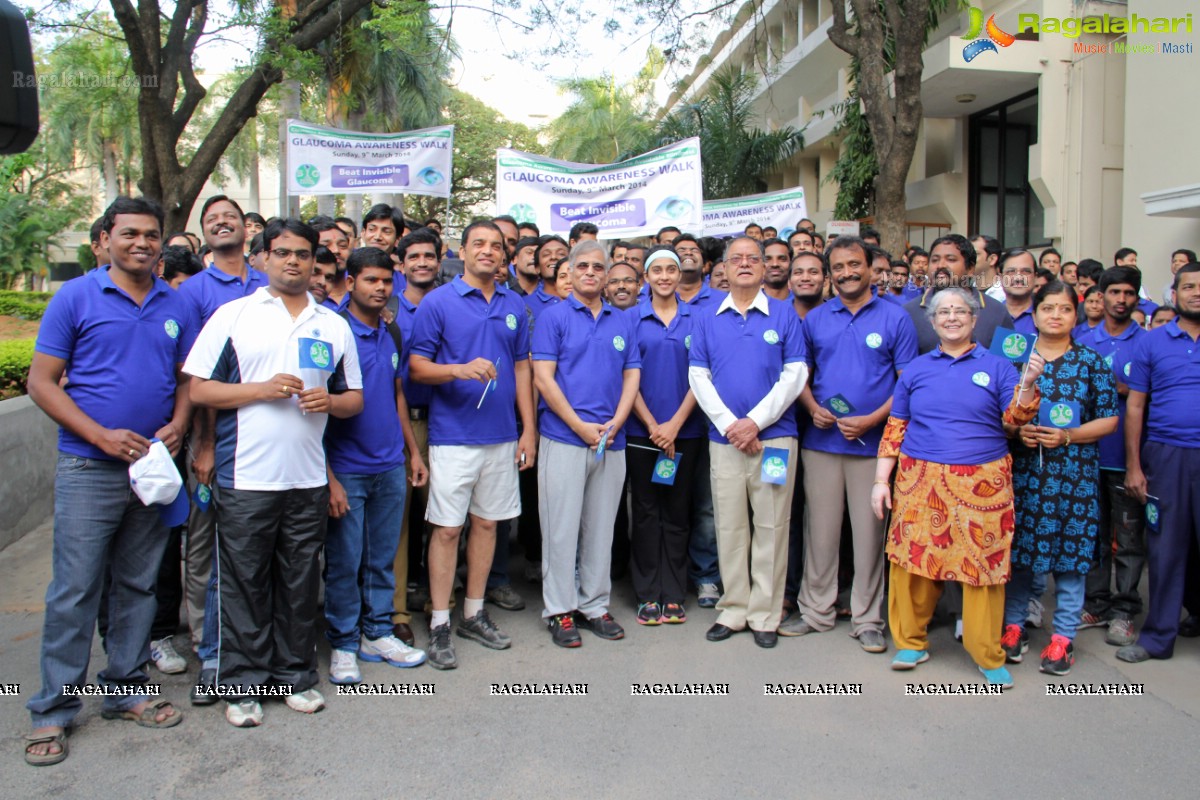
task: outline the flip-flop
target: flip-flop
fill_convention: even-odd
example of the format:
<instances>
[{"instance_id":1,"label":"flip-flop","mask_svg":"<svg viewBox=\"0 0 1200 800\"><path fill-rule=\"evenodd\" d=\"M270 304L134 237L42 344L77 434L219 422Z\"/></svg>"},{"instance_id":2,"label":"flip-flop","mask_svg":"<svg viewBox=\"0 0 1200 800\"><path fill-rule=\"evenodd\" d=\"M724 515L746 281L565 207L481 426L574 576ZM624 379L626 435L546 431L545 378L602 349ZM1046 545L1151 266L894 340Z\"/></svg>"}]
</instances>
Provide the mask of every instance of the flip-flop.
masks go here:
<instances>
[{"instance_id":1,"label":"flip-flop","mask_svg":"<svg viewBox=\"0 0 1200 800\"><path fill-rule=\"evenodd\" d=\"M182 722L182 713L167 700L161 700L145 707L140 714L132 710L119 711L113 710L102 710L101 715L105 720L127 720L136 722L140 726L151 728L170 728ZM175 713L161 721L157 719L158 712L166 706L171 706Z\"/></svg>"},{"instance_id":2,"label":"flip-flop","mask_svg":"<svg viewBox=\"0 0 1200 800\"><path fill-rule=\"evenodd\" d=\"M37 736L27 734L24 738L26 743L24 757L26 763L35 766L45 766L57 764L65 760L68 756L67 733L65 729L56 734L49 734ZM56 753L34 754L29 751L30 746L43 743L57 743L61 749Z\"/></svg>"}]
</instances>

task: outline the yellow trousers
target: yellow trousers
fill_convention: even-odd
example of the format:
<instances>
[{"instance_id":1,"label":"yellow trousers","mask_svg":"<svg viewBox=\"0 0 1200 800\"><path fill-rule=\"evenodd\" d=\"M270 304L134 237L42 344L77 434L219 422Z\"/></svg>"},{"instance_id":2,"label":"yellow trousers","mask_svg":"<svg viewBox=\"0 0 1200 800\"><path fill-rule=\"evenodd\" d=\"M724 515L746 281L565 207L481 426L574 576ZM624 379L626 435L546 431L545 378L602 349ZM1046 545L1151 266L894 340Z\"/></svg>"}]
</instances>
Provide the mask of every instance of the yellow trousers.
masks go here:
<instances>
[{"instance_id":1,"label":"yellow trousers","mask_svg":"<svg viewBox=\"0 0 1200 800\"><path fill-rule=\"evenodd\" d=\"M928 650L927 627L943 590L943 583L910 573L894 563L890 563L889 618L890 629L897 649ZM1003 626L1005 595L1004 584L978 587L961 585L963 597L963 645L978 666L990 670L1001 666L1006 662L1000 642Z\"/></svg>"}]
</instances>

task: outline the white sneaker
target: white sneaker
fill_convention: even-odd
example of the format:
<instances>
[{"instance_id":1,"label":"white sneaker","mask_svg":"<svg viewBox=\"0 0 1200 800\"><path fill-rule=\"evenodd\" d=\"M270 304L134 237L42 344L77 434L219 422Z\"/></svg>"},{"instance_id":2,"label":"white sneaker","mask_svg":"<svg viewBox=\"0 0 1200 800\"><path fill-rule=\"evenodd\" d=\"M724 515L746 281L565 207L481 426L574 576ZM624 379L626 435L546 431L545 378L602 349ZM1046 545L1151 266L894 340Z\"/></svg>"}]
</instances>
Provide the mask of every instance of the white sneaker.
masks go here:
<instances>
[{"instance_id":1,"label":"white sneaker","mask_svg":"<svg viewBox=\"0 0 1200 800\"><path fill-rule=\"evenodd\" d=\"M391 634L377 639L371 639L364 637L360 640L358 656L365 661L376 663L385 662L393 666L403 668L410 668L419 666L426 661L426 651L410 647Z\"/></svg>"},{"instance_id":2,"label":"white sneaker","mask_svg":"<svg viewBox=\"0 0 1200 800\"><path fill-rule=\"evenodd\" d=\"M298 694L294 694L287 696L286 701L287 706L293 710L303 713L312 714L322 710L325 706L324 699L320 692L315 689L310 689Z\"/></svg>"},{"instance_id":3,"label":"white sneaker","mask_svg":"<svg viewBox=\"0 0 1200 800\"><path fill-rule=\"evenodd\" d=\"M957 642L962 642L963 638L963 621L961 618L956 620L955 627L955 632L954 636Z\"/></svg>"},{"instance_id":4,"label":"white sneaker","mask_svg":"<svg viewBox=\"0 0 1200 800\"><path fill-rule=\"evenodd\" d=\"M233 726L242 728L259 726L263 719L262 707L257 701L250 698L245 698L239 701L227 703L225 714L227 721Z\"/></svg>"},{"instance_id":5,"label":"white sneaker","mask_svg":"<svg viewBox=\"0 0 1200 800\"><path fill-rule=\"evenodd\" d=\"M698 605L703 608L715 608L720 599L720 593L718 585L714 583L702 583L697 586Z\"/></svg>"},{"instance_id":6,"label":"white sneaker","mask_svg":"<svg viewBox=\"0 0 1200 800\"><path fill-rule=\"evenodd\" d=\"M331 683L338 685L347 685L360 683L362 679L355 652L346 650L334 649L331 653L331 662L329 679Z\"/></svg>"},{"instance_id":7,"label":"white sneaker","mask_svg":"<svg viewBox=\"0 0 1200 800\"><path fill-rule=\"evenodd\" d=\"M150 653L157 669L164 674L177 674L186 672L187 666L186 660L174 649L171 636L150 643Z\"/></svg>"}]
</instances>

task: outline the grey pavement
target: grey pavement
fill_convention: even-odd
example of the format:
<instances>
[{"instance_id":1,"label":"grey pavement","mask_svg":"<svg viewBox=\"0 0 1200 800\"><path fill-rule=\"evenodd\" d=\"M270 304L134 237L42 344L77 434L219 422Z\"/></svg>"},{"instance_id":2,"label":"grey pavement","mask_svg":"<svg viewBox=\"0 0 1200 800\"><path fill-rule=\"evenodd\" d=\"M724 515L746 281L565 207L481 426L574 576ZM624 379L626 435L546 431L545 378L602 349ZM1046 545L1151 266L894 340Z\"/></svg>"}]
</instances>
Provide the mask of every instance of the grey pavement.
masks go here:
<instances>
[{"instance_id":1,"label":"grey pavement","mask_svg":"<svg viewBox=\"0 0 1200 800\"><path fill-rule=\"evenodd\" d=\"M1066 679L1039 674L1037 654L1050 634L1036 630L1027 660L1012 669L1017 686L1002 696L905 696L906 683L977 683L980 676L945 624L931 632L932 660L910 673L891 672L889 655L864 654L841 623L831 632L781 641L774 650L761 650L744 634L714 645L702 636L716 614L690 605L685 625L639 628L628 583L617 585L613 611L628 633L623 641L608 643L583 630L584 646L571 652L554 647L539 620L538 588L517 581L530 606L523 612L490 611L514 642L511 651L495 652L456 637L460 668L452 672L362 664L366 682L435 684L432 697L340 697L323 681L328 708L311 718L291 711L280 701L266 701L264 726L242 731L226 724L221 707L191 708L186 695L198 668L193 656L186 676L151 675L185 712L181 726L163 732L99 718L99 700L87 699L63 765L36 769L23 764L21 736L30 728L24 704L37 689L42 598L50 573L50 529L45 525L0 553L0 684L20 684L19 696L0 696L0 797L174 798L307 797L711 797L924 798L996 796L1195 798L1195 761L1200 731L1200 640L1180 640L1173 660L1130 666L1116 661L1099 628L1079 633L1076 666ZM1144 683L1144 697L1047 697L1046 684ZM492 697L491 683L587 683L587 696ZM729 696L631 696L631 683L729 683ZM862 684L862 696L764 696L764 683ZM92 679L104 662L98 643L93 652ZM329 649L322 647L321 666L327 670Z\"/></svg>"}]
</instances>

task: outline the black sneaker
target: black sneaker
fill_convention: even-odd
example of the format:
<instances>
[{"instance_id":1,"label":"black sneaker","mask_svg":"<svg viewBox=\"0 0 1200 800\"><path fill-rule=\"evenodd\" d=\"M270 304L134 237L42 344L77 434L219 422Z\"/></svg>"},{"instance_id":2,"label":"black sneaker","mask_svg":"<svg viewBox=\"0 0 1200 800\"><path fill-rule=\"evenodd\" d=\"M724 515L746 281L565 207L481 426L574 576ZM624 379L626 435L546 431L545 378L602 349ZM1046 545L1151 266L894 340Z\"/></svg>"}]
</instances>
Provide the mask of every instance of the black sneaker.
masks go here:
<instances>
[{"instance_id":1,"label":"black sneaker","mask_svg":"<svg viewBox=\"0 0 1200 800\"><path fill-rule=\"evenodd\" d=\"M457 628L458 636L476 641L492 649L500 650L510 648L511 640L509 636L498 629L488 615L485 609L481 609L477 614L469 619L462 619Z\"/></svg>"},{"instance_id":2,"label":"black sneaker","mask_svg":"<svg viewBox=\"0 0 1200 800\"><path fill-rule=\"evenodd\" d=\"M1040 671L1044 673L1061 676L1067 675L1074 663L1073 650L1073 643L1065 637L1053 634L1050 644L1042 651Z\"/></svg>"},{"instance_id":3,"label":"black sneaker","mask_svg":"<svg viewBox=\"0 0 1200 800\"><path fill-rule=\"evenodd\" d=\"M451 636L451 627L448 622L430 629L430 643L427 649L427 662L431 667L441 670L448 670L457 668L457 661Z\"/></svg>"},{"instance_id":4,"label":"black sneaker","mask_svg":"<svg viewBox=\"0 0 1200 800\"><path fill-rule=\"evenodd\" d=\"M1015 624L1010 624L1005 626L1001 641L1001 645L1008 663L1020 663L1023 659L1023 654L1029 650L1029 641L1028 634L1019 626Z\"/></svg>"},{"instance_id":5,"label":"black sneaker","mask_svg":"<svg viewBox=\"0 0 1200 800\"><path fill-rule=\"evenodd\" d=\"M560 647L569 648L581 647L582 641L576 625L572 612L551 617L548 623L553 642Z\"/></svg>"},{"instance_id":6,"label":"black sneaker","mask_svg":"<svg viewBox=\"0 0 1200 800\"><path fill-rule=\"evenodd\" d=\"M652 602L647 602L638 604L636 620L639 624L643 625L656 626L662 624L662 611L658 603Z\"/></svg>"},{"instance_id":7,"label":"black sneaker","mask_svg":"<svg viewBox=\"0 0 1200 800\"><path fill-rule=\"evenodd\" d=\"M624 638L625 633L623 629L608 612L598 617L589 619L579 613L577 621L580 626L588 629L601 638L609 640L618 640Z\"/></svg>"}]
</instances>

